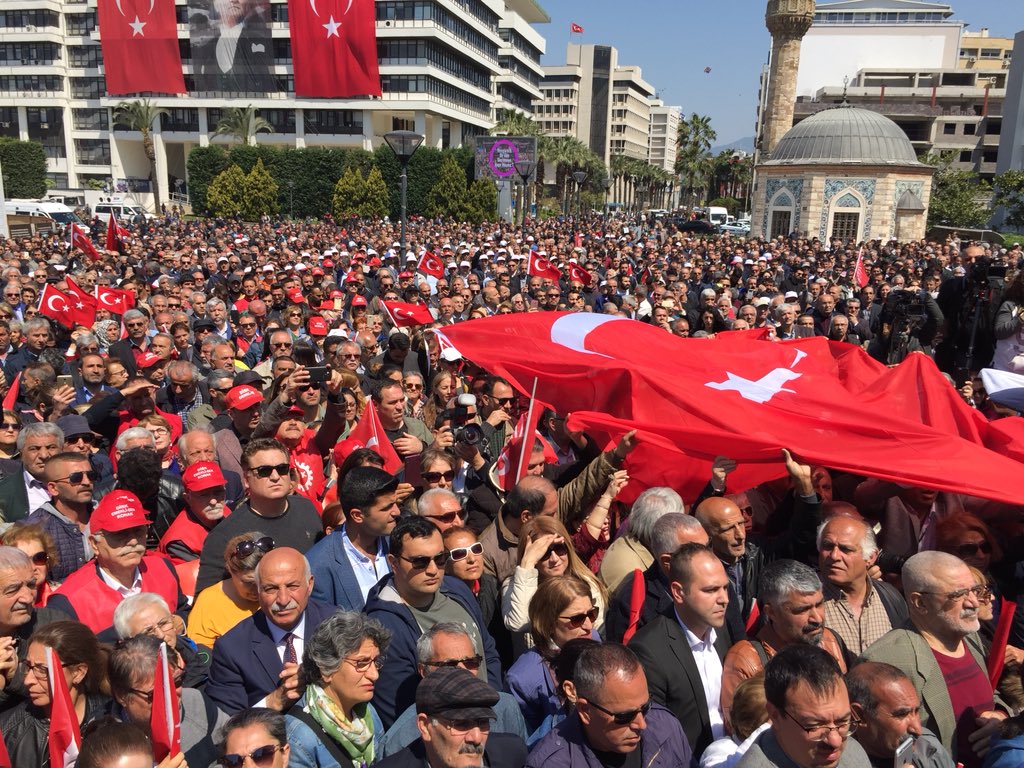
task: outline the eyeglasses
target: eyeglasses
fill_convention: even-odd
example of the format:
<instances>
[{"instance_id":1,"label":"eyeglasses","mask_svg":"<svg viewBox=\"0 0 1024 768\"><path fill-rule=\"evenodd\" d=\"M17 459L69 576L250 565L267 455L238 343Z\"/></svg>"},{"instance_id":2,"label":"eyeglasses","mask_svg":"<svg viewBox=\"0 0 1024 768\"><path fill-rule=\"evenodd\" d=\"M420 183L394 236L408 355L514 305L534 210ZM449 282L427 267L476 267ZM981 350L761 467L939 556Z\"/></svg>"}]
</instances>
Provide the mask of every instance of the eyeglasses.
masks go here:
<instances>
[{"instance_id":1,"label":"eyeglasses","mask_svg":"<svg viewBox=\"0 0 1024 768\"><path fill-rule=\"evenodd\" d=\"M969 542L961 544L956 548L956 553L961 559L978 554L979 552L983 554L991 554L992 548L988 541L981 542Z\"/></svg>"},{"instance_id":2,"label":"eyeglasses","mask_svg":"<svg viewBox=\"0 0 1024 768\"><path fill-rule=\"evenodd\" d=\"M264 554L272 551L275 547L275 541L270 537L262 537L256 540L246 539L241 541L236 544L235 551L235 555L241 557L245 557L251 554L257 549L261 550Z\"/></svg>"},{"instance_id":3,"label":"eyeglasses","mask_svg":"<svg viewBox=\"0 0 1024 768\"><path fill-rule=\"evenodd\" d=\"M217 759L217 763L224 768L241 768L244 764L247 758L258 768L267 768L273 763L276 753L284 748L284 745L278 744L270 744L258 748L247 754L227 754Z\"/></svg>"},{"instance_id":4,"label":"eyeglasses","mask_svg":"<svg viewBox=\"0 0 1024 768\"><path fill-rule=\"evenodd\" d=\"M567 616L559 616L559 619L566 621L572 629L579 629L588 620L593 624L598 619L599 611L596 607L586 612Z\"/></svg>"},{"instance_id":5,"label":"eyeglasses","mask_svg":"<svg viewBox=\"0 0 1024 768\"><path fill-rule=\"evenodd\" d=\"M255 328L257 323L253 322L245 323L243 322L244 323L239 323L239 327L242 328Z\"/></svg>"},{"instance_id":6,"label":"eyeglasses","mask_svg":"<svg viewBox=\"0 0 1024 768\"><path fill-rule=\"evenodd\" d=\"M440 668L449 668L464 667L468 670L475 671L479 669L483 660L479 654L474 656L455 659L450 659L439 661L430 661L424 662L425 666Z\"/></svg>"},{"instance_id":7,"label":"eyeglasses","mask_svg":"<svg viewBox=\"0 0 1024 768\"><path fill-rule=\"evenodd\" d=\"M483 552L482 543L478 542L471 545L463 547L459 547L449 550L449 557L451 561L456 562L466 559L470 553L477 555L481 555Z\"/></svg>"},{"instance_id":8,"label":"eyeglasses","mask_svg":"<svg viewBox=\"0 0 1024 768\"><path fill-rule=\"evenodd\" d=\"M268 479L276 472L280 477L284 477L289 474L290 464L278 464L276 465L263 465L249 468L249 471L262 479Z\"/></svg>"},{"instance_id":9,"label":"eyeglasses","mask_svg":"<svg viewBox=\"0 0 1024 768\"><path fill-rule=\"evenodd\" d=\"M0 429L7 430L20 431L21 427L21 424L17 422L5 422L0 423Z\"/></svg>"},{"instance_id":10,"label":"eyeglasses","mask_svg":"<svg viewBox=\"0 0 1024 768\"><path fill-rule=\"evenodd\" d=\"M975 586L946 593L919 591L920 594L926 594L940 596L949 601L956 602L964 600L970 592L978 599L982 599L990 591L988 587L983 585L975 585Z\"/></svg>"},{"instance_id":11,"label":"eyeglasses","mask_svg":"<svg viewBox=\"0 0 1024 768\"><path fill-rule=\"evenodd\" d=\"M342 660L352 665L358 673L365 673L371 665L375 666L378 671L383 667L386 661L386 656L382 654L374 658L359 658L355 659L345 658Z\"/></svg>"},{"instance_id":12,"label":"eyeglasses","mask_svg":"<svg viewBox=\"0 0 1024 768\"><path fill-rule=\"evenodd\" d=\"M449 720L442 718L435 717L434 720L443 726L454 735L465 735L474 729L478 729L484 732L488 732L491 728L491 722L489 718Z\"/></svg>"},{"instance_id":13,"label":"eyeglasses","mask_svg":"<svg viewBox=\"0 0 1024 768\"><path fill-rule=\"evenodd\" d=\"M852 733L856 731L858 724L852 717L844 721L833 724L823 724L811 726L805 726L790 714L782 707L781 712L799 727L807 733L808 737L815 741L824 741L833 730L839 735L841 739L846 740Z\"/></svg>"},{"instance_id":14,"label":"eyeglasses","mask_svg":"<svg viewBox=\"0 0 1024 768\"><path fill-rule=\"evenodd\" d=\"M44 566L48 565L49 561L48 556L45 551L40 551L30 556L30 560L34 566Z\"/></svg>"},{"instance_id":15,"label":"eyeglasses","mask_svg":"<svg viewBox=\"0 0 1024 768\"><path fill-rule=\"evenodd\" d=\"M53 482L67 482L73 485L81 485L86 478L91 482L96 482L99 478L99 473L93 470L89 470L87 471L77 471L69 473L67 477L54 480Z\"/></svg>"},{"instance_id":16,"label":"eyeglasses","mask_svg":"<svg viewBox=\"0 0 1024 768\"><path fill-rule=\"evenodd\" d=\"M492 401L499 407L512 403L517 398L513 397L496 398L492 397Z\"/></svg>"},{"instance_id":17,"label":"eyeglasses","mask_svg":"<svg viewBox=\"0 0 1024 768\"><path fill-rule=\"evenodd\" d=\"M414 383L405 383L405 388L409 390L418 391L423 389L423 385Z\"/></svg>"},{"instance_id":18,"label":"eyeglasses","mask_svg":"<svg viewBox=\"0 0 1024 768\"><path fill-rule=\"evenodd\" d=\"M162 633L174 628L174 617L170 615L154 624L144 628L135 635L145 635L156 636L158 631Z\"/></svg>"},{"instance_id":19,"label":"eyeglasses","mask_svg":"<svg viewBox=\"0 0 1024 768\"><path fill-rule=\"evenodd\" d=\"M25 659L24 664L27 674L33 674L37 679L44 680L48 679L48 668L46 664L37 664ZM62 668L67 668L71 664L62 662L61 665Z\"/></svg>"},{"instance_id":20,"label":"eyeglasses","mask_svg":"<svg viewBox=\"0 0 1024 768\"><path fill-rule=\"evenodd\" d=\"M636 709L618 712L614 712L588 699L583 699L590 705L612 718L614 724L622 726L632 724L636 719L638 715L646 716L651 708L652 704L650 700L640 707Z\"/></svg>"},{"instance_id":21,"label":"eyeglasses","mask_svg":"<svg viewBox=\"0 0 1024 768\"><path fill-rule=\"evenodd\" d=\"M273 343L272 341L271 346L274 348L290 348L293 346L291 342L281 342Z\"/></svg>"},{"instance_id":22,"label":"eyeglasses","mask_svg":"<svg viewBox=\"0 0 1024 768\"><path fill-rule=\"evenodd\" d=\"M444 472L425 472L421 473L421 477L428 482L437 482L443 479L451 483L455 476L454 470L449 470Z\"/></svg>"},{"instance_id":23,"label":"eyeglasses","mask_svg":"<svg viewBox=\"0 0 1024 768\"><path fill-rule=\"evenodd\" d=\"M443 568L447 563L449 559L449 552L445 550L432 557L428 556L415 556L411 558L399 555L399 558L409 563L415 570L423 570L427 568L432 561L437 568Z\"/></svg>"},{"instance_id":24,"label":"eyeglasses","mask_svg":"<svg viewBox=\"0 0 1024 768\"><path fill-rule=\"evenodd\" d=\"M166 434L170 434L170 430L168 428L160 426L149 426L147 428L150 433L155 435Z\"/></svg>"}]
</instances>

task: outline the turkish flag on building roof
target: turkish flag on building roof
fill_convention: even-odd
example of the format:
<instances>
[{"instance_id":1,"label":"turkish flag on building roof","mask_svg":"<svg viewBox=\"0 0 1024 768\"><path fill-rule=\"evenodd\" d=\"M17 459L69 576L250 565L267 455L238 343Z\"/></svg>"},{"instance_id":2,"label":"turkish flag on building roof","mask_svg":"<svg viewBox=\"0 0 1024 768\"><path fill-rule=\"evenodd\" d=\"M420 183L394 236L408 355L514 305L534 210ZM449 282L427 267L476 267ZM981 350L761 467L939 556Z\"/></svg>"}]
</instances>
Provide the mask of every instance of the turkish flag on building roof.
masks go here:
<instances>
[{"instance_id":1,"label":"turkish flag on building roof","mask_svg":"<svg viewBox=\"0 0 1024 768\"><path fill-rule=\"evenodd\" d=\"M179 50L175 4L174 0L99 0L97 7L99 29L107 91L108 95L118 95L142 93L186 93Z\"/></svg>"},{"instance_id":2,"label":"turkish flag on building roof","mask_svg":"<svg viewBox=\"0 0 1024 768\"><path fill-rule=\"evenodd\" d=\"M443 260L430 251L426 251L422 256L417 266L417 270L423 274L435 277L439 279L445 277L445 269Z\"/></svg>"},{"instance_id":3,"label":"turkish flag on building roof","mask_svg":"<svg viewBox=\"0 0 1024 768\"><path fill-rule=\"evenodd\" d=\"M402 302L380 300L386 310L393 325L400 328L430 324L435 320L427 306L422 304L414 304Z\"/></svg>"},{"instance_id":4,"label":"turkish flag on building roof","mask_svg":"<svg viewBox=\"0 0 1024 768\"><path fill-rule=\"evenodd\" d=\"M288 10L296 96L305 97L343 98L362 96L380 96L382 92L379 74L376 35L376 14L374 0L288 0Z\"/></svg>"},{"instance_id":5,"label":"turkish flag on building roof","mask_svg":"<svg viewBox=\"0 0 1024 768\"><path fill-rule=\"evenodd\" d=\"M681 339L649 325L621 318L587 313L540 313L473 320L444 329L448 338L467 359L508 380L525 393L537 377L537 398L562 413L573 413L572 423L611 439L637 428L640 447L626 462L631 476L643 486L668 484L693 498L706 483L714 456L727 455L741 464L730 477L730 489L741 490L782 475L781 448L789 448L801 461L878 478L1017 503L1022 464L949 429L924 423L920 414L878 399L862 404L841 380L830 344L824 337L779 343L754 340L741 334L724 334L722 339Z\"/></svg>"},{"instance_id":6,"label":"turkish flag on building roof","mask_svg":"<svg viewBox=\"0 0 1024 768\"><path fill-rule=\"evenodd\" d=\"M573 22L570 26L571 33L581 34L584 32L584 28L578 24Z\"/></svg>"},{"instance_id":7,"label":"turkish flag on building roof","mask_svg":"<svg viewBox=\"0 0 1024 768\"><path fill-rule=\"evenodd\" d=\"M561 271L556 267L544 256L538 255L539 251L531 251L528 256L527 271L528 275L549 279L557 283L561 277Z\"/></svg>"},{"instance_id":8,"label":"turkish flag on building roof","mask_svg":"<svg viewBox=\"0 0 1024 768\"><path fill-rule=\"evenodd\" d=\"M377 414L374 402L371 398L367 403L362 415L350 433L348 439L357 442L359 446L369 448L377 452L384 460L384 469L388 472L394 474L403 468L403 463L387 436Z\"/></svg>"}]
</instances>

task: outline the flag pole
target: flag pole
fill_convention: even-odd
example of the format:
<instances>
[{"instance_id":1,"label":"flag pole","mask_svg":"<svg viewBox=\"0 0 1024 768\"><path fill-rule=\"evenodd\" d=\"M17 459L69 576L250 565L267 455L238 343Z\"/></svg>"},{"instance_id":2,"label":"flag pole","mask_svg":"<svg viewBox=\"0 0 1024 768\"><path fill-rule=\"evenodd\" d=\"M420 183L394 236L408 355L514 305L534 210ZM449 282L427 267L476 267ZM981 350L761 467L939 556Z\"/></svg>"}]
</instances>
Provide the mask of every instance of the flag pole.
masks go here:
<instances>
[{"instance_id":1,"label":"flag pole","mask_svg":"<svg viewBox=\"0 0 1024 768\"><path fill-rule=\"evenodd\" d=\"M536 438L536 434L529 436L524 433L517 470L516 482L522 478L527 454L527 447L529 444L531 453L532 451L533 440L528 441L528 437ZM533 422L533 415L536 401L535 399L538 382L538 378L535 377L532 388L527 414L527 430Z\"/></svg>"}]
</instances>

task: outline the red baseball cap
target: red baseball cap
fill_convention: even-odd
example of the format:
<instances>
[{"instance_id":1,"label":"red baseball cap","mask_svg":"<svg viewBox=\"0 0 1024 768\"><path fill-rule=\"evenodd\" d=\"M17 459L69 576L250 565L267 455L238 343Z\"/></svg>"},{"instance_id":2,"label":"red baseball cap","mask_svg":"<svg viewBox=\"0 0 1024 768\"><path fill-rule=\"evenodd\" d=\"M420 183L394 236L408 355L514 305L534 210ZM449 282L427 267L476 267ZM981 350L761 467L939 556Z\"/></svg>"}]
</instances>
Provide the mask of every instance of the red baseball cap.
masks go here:
<instances>
[{"instance_id":1,"label":"red baseball cap","mask_svg":"<svg viewBox=\"0 0 1024 768\"><path fill-rule=\"evenodd\" d=\"M158 364L166 362L162 357L150 352L144 352L137 360L137 368L144 369L152 367Z\"/></svg>"},{"instance_id":2,"label":"red baseball cap","mask_svg":"<svg viewBox=\"0 0 1024 768\"><path fill-rule=\"evenodd\" d=\"M356 295L352 300L350 305L353 307L367 307L367 301L365 297Z\"/></svg>"},{"instance_id":3,"label":"red baseball cap","mask_svg":"<svg viewBox=\"0 0 1024 768\"><path fill-rule=\"evenodd\" d=\"M414 273L406 271L404 271L398 274L399 279L408 279L414 277Z\"/></svg>"},{"instance_id":4,"label":"red baseball cap","mask_svg":"<svg viewBox=\"0 0 1024 768\"><path fill-rule=\"evenodd\" d=\"M317 267L316 267L312 269L311 274L314 276L324 276L324 272L321 268Z\"/></svg>"},{"instance_id":5,"label":"red baseball cap","mask_svg":"<svg viewBox=\"0 0 1024 768\"><path fill-rule=\"evenodd\" d=\"M92 533L101 531L113 533L150 524L145 512L138 497L133 493L123 490L114 490L103 497L90 517L89 526Z\"/></svg>"},{"instance_id":6,"label":"red baseball cap","mask_svg":"<svg viewBox=\"0 0 1024 768\"><path fill-rule=\"evenodd\" d=\"M343 282L347 283L358 282L358 277L355 272L351 272L345 277Z\"/></svg>"},{"instance_id":7,"label":"red baseball cap","mask_svg":"<svg viewBox=\"0 0 1024 768\"><path fill-rule=\"evenodd\" d=\"M182 478L186 491L197 492L213 488L226 486L226 481L219 465L214 462L202 461L190 465L183 474Z\"/></svg>"},{"instance_id":8,"label":"red baseball cap","mask_svg":"<svg viewBox=\"0 0 1024 768\"><path fill-rule=\"evenodd\" d=\"M305 297L300 289L294 288L287 293L287 297L291 302L296 304L300 304L305 302Z\"/></svg>"},{"instance_id":9,"label":"red baseball cap","mask_svg":"<svg viewBox=\"0 0 1024 768\"><path fill-rule=\"evenodd\" d=\"M324 268L329 269L333 269L334 265L333 261L329 260L324 260L323 265Z\"/></svg>"},{"instance_id":10,"label":"red baseball cap","mask_svg":"<svg viewBox=\"0 0 1024 768\"><path fill-rule=\"evenodd\" d=\"M263 395L256 389L249 385L240 385L232 388L228 393L225 400L225 404L228 409L241 410L246 410L259 403L263 403Z\"/></svg>"},{"instance_id":11,"label":"red baseball cap","mask_svg":"<svg viewBox=\"0 0 1024 768\"><path fill-rule=\"evenodd\" d=\"M330 291L329 298L332 299L340 299L338 298L344 299L345 295L342 291L338 290Z\"/></svg>"},{"instance_id":12,"label":"red baseball cap","mask_svg":"<svg viewBox=\"0 0 1024 768\"><path fill-rule=\"evenodd\" d=\"M311 316L308 321L308 331L311 336L326 336L328 331L328 326L324 318L320 316Z\"/></svg>"}]
</instances>

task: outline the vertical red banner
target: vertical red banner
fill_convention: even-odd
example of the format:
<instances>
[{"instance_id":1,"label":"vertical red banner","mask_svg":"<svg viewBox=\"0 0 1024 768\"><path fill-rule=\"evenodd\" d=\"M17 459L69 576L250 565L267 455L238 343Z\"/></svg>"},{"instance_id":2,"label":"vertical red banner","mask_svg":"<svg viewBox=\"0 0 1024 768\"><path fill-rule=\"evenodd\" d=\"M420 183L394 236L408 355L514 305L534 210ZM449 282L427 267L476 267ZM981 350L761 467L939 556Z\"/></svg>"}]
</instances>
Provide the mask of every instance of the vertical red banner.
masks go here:
<instances>
[{"instance_id":1,"label":"vertical red banner","mask_svg":"<svg viewBox=\"0 0 1024 768\"><path fill-rule=\"evenodd\" d=\"M288 10L296 96L305 97L340 98L382 95L378 66L374 0L288 0Z\"/></svg>"},{"instance_id":2,"label":"vertical red banner","mask_svg":"<svg viewBox=\"0 0 1024 768\"><path fill-rule=\"evenodd\" d=\"M185 87L179 50L174 0L98 0L97 11L107 90L108 95L122 95L138 93L185 93Z\"/></svg>"}]
</instances>

